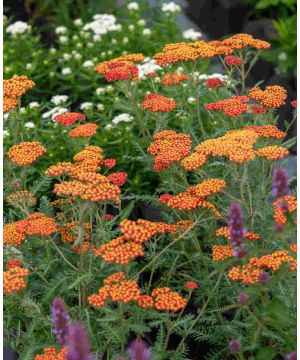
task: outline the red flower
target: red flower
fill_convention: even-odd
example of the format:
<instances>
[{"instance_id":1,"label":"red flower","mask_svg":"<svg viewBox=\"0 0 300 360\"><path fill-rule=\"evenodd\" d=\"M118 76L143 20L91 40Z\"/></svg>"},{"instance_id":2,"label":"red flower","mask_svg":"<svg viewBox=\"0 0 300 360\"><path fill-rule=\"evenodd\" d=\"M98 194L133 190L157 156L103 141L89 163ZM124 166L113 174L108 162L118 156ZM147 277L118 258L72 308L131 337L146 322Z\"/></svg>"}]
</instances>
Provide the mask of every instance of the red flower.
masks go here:
<instances>
[{"instance_id":1,"label":"red flower","mask_svg":"<svg viewBox=\"0 0 300 360\"><path fill-rule=\"evenodd\" d=\"M235 56L227 56L225 59L225 61L226 65L231 66L236 65L238 66L243 64L243 60L238 58Z\"/></svg>"},{"instance_id":2,"label":"red flower","mask_svg":"<svg viewBox=\"0 0 300 360\"><path fill-rule=\"evenodd\" d=\"M129 80L138 78L138 69L136 65L130 62L115 62L108 65L108 69L105 74L105 76L106 80L110 82L118 80Z\"/></svg>"},{"instance_id":3,"label":"red flower","mask_svg":"<svg viewBox=\"0 0 300 360\"><path fill-rule=\"evenodd\" d=\"M218 78L210 78L205 81L205 85L209 88L221 87L224 84L223 81Z\"/></svg>"},{"instance_id":4,"label":"red flower","mask_svg":"<svg viewBox=\"0 0 300 360\"><path fill-rule=\"evenodd\" d=\"M251 106L251 110L253 114L265 114L267 110L266 109L266 108L260 105L255 105L255 104Z\"/></svg>"},{"instance_id":5,"label":"red flower","mask_svg":"<svg viewBox=\"0 0 300 360\"><path fill-rule=\"evenodd\" d=\"M102 166L103 165L110 169L114 168L117 162L116 159L112 158L109 159L103 160L101 162Z\"/></svg>"},{"instance_id":6,"label":"red flower","mask_svg":"<svg viewBox=\"0 0 300 360\"><path fill-rule=\"evenodd\" d=\"M70 113L59 114L54 117L54 120L66 126L70 126L78 120L85 120L86 118L87 117L83 114L75 112L68 112Z\"/></svg>"},{"instance_id":7,"label":"red flower","mask_svg":"<svg viewBox=\"0 0 300 360\"><path fill-rule=\"evenodd\" d=\"M166 203L169 199L173 197L173 195L169 194L165 194L161 195L158 199L158 202L162 204Z\"/></svg>"},{"instance_id":8,"label":"red flower","mask_svg":"<svg viewBox=\"0 0 300 360\"><path fill-rule=\"evenodd\" d=\"M297 106L297 100L296 99L292 101L290 102L292 103L290 103L292 107L296 108Z\"/></svg>"},{"instance_id":9,"label":"red flower","mask_svg":"<svg viewBox=\"0 0 300 360\"><path fill-rule=\"evenodd\" d=\"M199 284L197 282L191 281L187 281L185 284L185 288L189 290L193 290L199 287Z\"/></svg>"},{"instance_id":10,"label":"red flower","mask_svg":"<svg viewBox=\"0 0 300 360\"><path fill-rule=\"evenodd\" d=\"M128 175L127 173L123 172L117 172L112 174L111 174L106 177L110 180L108 181L112 182L115 185L120 186L124 185L125 182Z\"/></svg>"},{"instance_id":11,"label":"red flower","mask_svg":"<svg viewBox=\"0 0 300 360\"><path fill-rule=\"evenodd\" d=\"M11 260L10 260L6 263L6 267L7 269L11 269L15 267L21 267L23 266L23 262L21 260L13 259Z\"/></svg>"}]
</instances>

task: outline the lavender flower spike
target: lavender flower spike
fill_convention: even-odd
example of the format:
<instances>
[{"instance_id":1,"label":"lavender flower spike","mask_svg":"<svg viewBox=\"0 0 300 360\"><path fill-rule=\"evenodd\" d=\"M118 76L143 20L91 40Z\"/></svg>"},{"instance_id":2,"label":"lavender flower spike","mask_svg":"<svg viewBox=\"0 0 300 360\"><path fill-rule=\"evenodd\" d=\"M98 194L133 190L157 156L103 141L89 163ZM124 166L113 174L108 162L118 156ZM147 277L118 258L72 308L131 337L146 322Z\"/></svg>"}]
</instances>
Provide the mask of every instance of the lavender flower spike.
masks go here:
<instances>
[{"instance_id":1,"label":"lavender flower spike","mask_svg":"<svg viewBox=\"0 0 300 360\"><path fill-rule=\"evenodd\" d=\"M150 360L151 358L151 353L146 342L141 339L137 339L133 341L132 342L127 350L127 354L129 355L130 360Z\"/></svg>"},{"instance_id":2,"label":"lavender flower spike","mask_svg":"<svg viewBox=\"0 0 300 360\"><path fill-rule=\"evenodd\" d=\"M246 230L243 225L242 212L240 206L237 204L233 204L230 206L229 215L230 239L230 242L233 247L238 247L242 245L244 236L245 236L246 232Z\"/></svg>"},{"instance_id":3,"label":"lavender flower spike","mask_svg":"<svg viewBox=\"0 0 300 360\"><path fill-rule=\"evenodd\" d=\"M87 333L85 327L81 324L75 324L69 326L69 331L67 344L68 351L66 356L67 360L91 360L92 358L90 344Z\"/></svg>"},{"instance_id":4,"label":"lavender flower spike","mask_svg":"<svg viewBox=\"0 0 300 360\"><path fill-rule=\"evenodd\" d=\"M275 197L276 198L287 195L289 193L288 178L287 172L284 169L280 168L279 168L274 171L272 188L273 194Z\"/></svg>"},{"instance_id":5,"label":"lavender flower spike","mask_svg":"<svg viewBox=\"0 0 300 360\"><path fill-rule=\"evenodd\" d=\"M53 332L56 338L58 344L63 345L65 345L67 340L68 332L69 327L70 317L66 309L66 306L64 302L61 298L57 297L53 301L51 309L52 322Z\"/></svg>"}]
</instances>

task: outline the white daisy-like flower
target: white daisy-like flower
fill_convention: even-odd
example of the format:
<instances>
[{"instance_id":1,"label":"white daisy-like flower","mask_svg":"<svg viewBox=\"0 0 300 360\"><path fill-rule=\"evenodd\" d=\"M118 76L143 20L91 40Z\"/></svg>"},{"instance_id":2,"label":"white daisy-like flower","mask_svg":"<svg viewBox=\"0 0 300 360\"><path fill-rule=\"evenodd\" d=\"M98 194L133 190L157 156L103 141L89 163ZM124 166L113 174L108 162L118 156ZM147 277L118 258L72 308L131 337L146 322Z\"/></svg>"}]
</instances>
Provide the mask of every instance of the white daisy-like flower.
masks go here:
<instances>
[{"instance_id":1,"label":"white daisy-like flower","mask_svg":"<svg viewBox=\"0 0 300 360\"><path fill-rule=\"evenodd\" d=\"M30 70L31 68L32 70L32 64L31 63L27 63L26 65L26 69Z\"/></svg>"},{"instance_id":2,"label":"white daisy-like flower","mask_svg":"<svg viewBox=\"0 0 300 360\"><path fill-rule=\"evenodd\" d=\"M147 28L143 29L142 33L144 36L148 36L151 35L151 30L152 29Z\"/></svg>"},{"instance_id":3,"label":"white daisy-like flower","mask_svg":"<svg viewBox=\"0 0 300 360\"><path fill-rule=\"evenodd\" d=\"M107 87L106 85L106 91L108 92L112 92L114 89L112 85L108 85Z\"/></svg>"},{"instance_id":4,"label":"white daisy-like flower","mask_svg":"<svg viewBox=\"0 0 300 360\"><path fill-rule=\"evenodd\" d=\"M139 19L137 23L139 24L137 25L144 26L145 26L146 22L144 19L140 19L140 21Z\"/></svg>"},{"instance_id":5,"label":"white daisy-like flower","mask_svg":"<svg viewBox=\"0 0 300 360\"><path fill-rule=\"evenodd\" d=\"M195 31L195 30L191 28L186 30L185 29L182 34L185 39L189 39L190 40L195 41L200 38L202 37L202 33L200 32Z\"/></svg>"},{"instance_id":6,"label":"white daisy-like flower","mask_svg":"<svg viewBox=\"0 0 300 360\"><path fill-rule=\"evenodd\" d=\"M69 40L67 36L60 36L59 39L58 39L61 44L65 44L68 43L68 39Z\"/></svg>"},{"instance_id":7,"label":"white daisy-like flower","mask_svg":"<svg viewBox=\"0 0 300 360\"><path fill-rule=\"evenodd\" d=\"M26 122L24 125L24 127L28 129L32 129L35 128L35 124L32 122Z\"/></svg>"},{"instance_id":8,"label":"white daisy-like flower","mask_svg":"<svg viewBox=\"0 0 300 360\"><path fill-rule=\"evenodd\" d=\"M38 102L34 101L35 102L30 102L28 106L29 106L30 109L38 108L40 105Z\"/></svg>"},{"instance_id":9,"label":"white daisy-like flower","mask_svg":"<svg viewBox=\"0 0 300 360\"><path fill-rule=\"evenodd\" d=\"M16 22L10 25L6 28L6 32L9 33L14 36L25 33L26 31L31 30L31 26L26 23L27 22L20 21L16 21Z\"/></svg>"},{"instance_id":10,"label":"white daisy-like flower","mask_svg":"<svg viewBox=\"0 0 300 360\"><path fill-rule=\"evenodd\" d=\"M63 75L68 75L72 73L72 72L71 68L67 67L65 68L63 68L61 72L62 74Z\"/></svg>"},{"instance_id":11,"label":"white daisy-like flower","mask_svg":"<svg viewBox=\"0 0 300 360\"><path fill-rule=\"evenodd\" d=\"M101 41L101 35L97 34L94 34L93 36L93 40L94 42Z\"/></svg>"},{"instance_id":12,"label":"white daisy-like flower","mask_svg":"<svg viewBox=\"0 0 300 360\"><path fill-rule=\"evenodd\" d=\"M54 120L55 116L59 114L61 114L69 111L68 110L67 108L64 108L57 106L55 107L42 115L42 118L45 119L52 118L52 120Z\"/></svg>"},{"instance_id":13,"label":"white daisy-like flower","mask_svg":"<svg viewBox=\"0 0 300 360\"><path fill-rule=\"evenodd\" d=\"M93 67L94 65L93 61L89 60L86 60L85 62L84 60L83 67L88 68L89 67Z\"/></svg>"},{"instance_id":14,"label":"white daisy-like flower","mask_svg":"<svg viewBox=\"0 0 300 360\"><path fill-rule=\"evenodd\" d=\"M193 97L189 97L187 100L188 103L192 104L196 102L196 99Z\"/></svg>"},{"instance_id":15,"label":"white daisy-like flower","mask_svg":"<svg viewBox=\"0 0 300 360\"><path fill-rule=\"evenodd\" d=\"M65 34L67 32L67 28L64 26L60 26L56 28L55 29L55 33L58 34Z\"/></svg>"},{"instance_id":16,"label":"white daisy-like flower","mask_svg":"<svg viewBox=\"0 0 300 360\"><path fill-rule=\"evenodd\" d=\"M10 135L8 130L3 130L2 132L3 138L8 137Z\"/></svg>"},{"instance_id":17,"label":"white daisy-like flower","mask_svg":"<svg viewBox=\"0 0 300 360\"><path fill-rule=\"evenodd\" d=\"M135 28L136 27L132 24L131 23L128 27L129 31L133 31Z\"/></svg>"},{"instance_id":18,"label":"white daisy-like flower","mask_svg":"<svg viewBox=\"0 0 300 360\"><path fill-rule=\"evenodd\" d=\"M128 9L131 10L138 10L139 8L139 4L136 2L130 2L127 6Z\"/></svg>"},{"instance_id":19,"label":"white daisy-like flower","mask_svg":"<svg viewBox=\"0 0 300 360\"><path fill-rule=\"evenodd\" d=\"M64 103L67 102L69 97L66 95L56 95L52 97L50 101L55 105L56 105L56 106Z\"/></svg>"},{"instance_id":20,"label":"white daisy-like flower","mask_svg":"<svg viewBox=\"0 0 300 360\"><path fill-rule=\"evenodd\" d=\"M107 124L105 127L106 130L109 130L113 128L114 127L110 124Z\"/></svg>"},{"instance_id":21,"label":"white daisy-like flower","mask_svg":"<svg viewBox=\"0 0 300 360\"><path fill-rule=\"evenodd\" d=\"M83 24L83 23L82 19L78 18L79 19L75 19L73 22L74 25L79 27L80 26L84 25Z\"/></svg>"},{"instance_id":22,"label":"white daisy-like flower","mask_svg":"<svg viewBox=\"0 0 300 360\"><path fill-rule=\"evenodd\" d=\"M133 118L130 114L126 113L124 113L117 115L112 121L112 122L115 126L116 125L120 123L121 122L130 122L134 119Z\"/></svg>"},{"instance_id":23,"label":"white daisy-like flower","mask_svg":"<svg viewBox=\"0 0 300 360\"><path fill-rule=\"evenodd\" d=\"M80 107L81 110L88 110L92 108L93 107L93 103L91 102L85 102L81 104Z\"/></svg>"}]
</instances>

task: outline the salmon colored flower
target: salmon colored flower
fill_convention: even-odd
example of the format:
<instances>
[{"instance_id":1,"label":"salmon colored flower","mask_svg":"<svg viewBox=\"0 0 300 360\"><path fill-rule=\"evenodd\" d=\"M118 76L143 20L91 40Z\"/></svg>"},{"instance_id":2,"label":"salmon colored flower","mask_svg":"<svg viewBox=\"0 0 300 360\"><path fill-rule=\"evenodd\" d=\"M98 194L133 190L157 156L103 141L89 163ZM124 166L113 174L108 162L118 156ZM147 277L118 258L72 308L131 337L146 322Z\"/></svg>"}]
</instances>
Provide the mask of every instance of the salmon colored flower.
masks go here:
<instances>
[{"instance_id":1,"label":"salmon colored flower","mask_svg":"<svg viewBox=\"0 0 300 360\"><path fill-rule=\"evenodd\" d=\"M105 76L106 80L110 82L120 80L130 80L137 79L138 77L138 69L136 65L134 63L130 62L114 62L107 65L109 66L105 72Z\"/></svg>"},{"instance_id":2,"label":"salmon colored flower","mask_svg":"<svg viewBox=\"0 0 300 360\"><path fill-rule=\"evenodd\" d=\"M249 90L248 96L251 98L261 102L261 104L267 107L272 107L276 108L284 105L287 97L287 92L283 87L276 85L272 85L274 86L267 86L265 90L263 90L259 87L255 87Z\"/></svg>"},{"instance_id":3,"label":"salmon colored flower","mask_svg":"<svg viewBox=\"0 0 300 360\"><path fill-rule=\"evenodd\" d=\"M16 229L19 232L21 232L29 236L34 235L49 236L54 233L58 231L58 226L54 218L49 217L42 213L37 212L30 215L26 218L15 223Z\"/></svg>"},{"instance_id":4,"label":"salmon colored flower","mask_svg":"<svg viewBox=\"0 0 300 360\"><path fill-rule=\"evenodd\" d=\"M8 270L16 267L22 267L24 265L23 261L17 259L14 259L10 260L6 263L6 267Z\"/></svg>"},{"instance_id":5,"label":"salmon colored flower","mask_svg":"<svg viewBox=\"0 0 300 360\"><path fill-rule=\"evenodd\" d=\"M69 136L72 137L90 137L95 135L98 127L98 125L93 123L87 123L78 126L74 129L73 129L69 132Z\"/></svg>"},{"instance_id":6,"label":"salmon colored flower","mask_svg":"<svg viewBox=\"0 0 300 360\"><path fill-rule=\"evenodd\" d=\"M290 102L291 106L295 108L297 107L297 100L294 100Z\"/></svg>"},{"instance_id":7,"label":"salmon colored flower","mask_svg":"<svg viewBox=\"0 0 300 360\"><path fill-rule=\"evenodd\" d=\"M26 235L22 232L17 230L16 223L5 224L3 231L3 241L4 245L7 245L18 246L26 239Z\"/></svg>"},{"instance_id":8,"label":"salmon colored flower","mask_svg":"<svg viewBox=\"0 0 300 360\"><path fill-rule=\"evenodd\" d=\"M227 66L232 66L234 65L239 66L243 64L243 60L235 56L226 56L225 58L225 62Z\"/></svg>"},{"instance_id":9,"label":"salmon colored flower","mask_svg":"<svg viewBox=\"0 0 300 360\"><path fill-rule=\"evenodd\" d=\"M86 118L87 117L83 114L75 112L68 112L70 113L65 113L56 115L54 118L55 121L60 123L66 126L70 126L74 123L79 120L85 120Z\"/></svg>"},{"instance_id":10,"label":"salmon colored flower","mask_svg":"<svg viewBox=\"0 0 300 360\"><path fill-rule=\"evenodd\" d=\"M174 109L176 108L176 103L174 100L158 94L147 94L145 98L141 105L142 109L147 109L152 112L169 112Z\"/></svg>"},{"instance_id":11,"label":"salmon colored flower","mask_svg":"<svg viewBox=\"0 0 300 360\"><path fill-rule=\"evenodd\" d=\"M220 245L213 245L212 250L212 258L214 262L218 262L230 257L232 257L234 256L234 252L233 248L229 245L224 245L226 246Z\"/></svg>"},{"instance_id":12,"label":"salmon colored flower","mask_svg":"<svg viewBox=\"0 0 300 360\"><path fill-rule=\"evenodd\" d=\"M199 287L199 284L197 282L193 281L187 281L185 284L185 288L189 290L193 290Z\"/></svg>"},{"instance_id":13,"label":"salmon colored flower","mask_svg":"<svg viewBox=\"0 0 300 360\"><path fill-rule=\"evenodd\" d=\"M178 84L183 81L185 81L189 79L189 76L184 74L179 74L175 72L176 73L168 73L163 76L161 80L162 84L166 86L169 86Z\"/></svg>"},{"instance_id":14,"label":"salmon colored flower","mask_svg":"<svg viewBox=\"0 0 300 360\"><path fill-rule=\"evenodd\" d=\"M255 104L251 105L250 106L251 112L256 115L262 115L266 113L267 111L267 109L261 105Z\"/></svg>"},{"instance_id":15,"label":"salmon colored flower","mask_svg":"<svg viewBox=\"0 0 300 360\"><path fill-rule=\"evenodd\" d=\"M161 204L163 204L167 202L167 201L173 197L173 195L169 194L164 194L162 195L158 198L158 202Z\"/></svg>"},{"instance_id":16,"label":"salmon colored flower","mask_svg":"<svg viewBox=\"0 0 300 360\"><path fill-rule=\"evenodd\" d=\"M43 350L43 354L34 356L34 360L67 360L67 348L65 347L60 350L60 351L55 349L54 347L48 347Z\"/></svg>"},{"instance_id":17,"label":"salmon colored flower","mask_svg":"<svg viewBox=\"0 0 300 360\"><path fill-rule=\"evenodd\" d=\"M29 270L19 267L14 267L9 270L3 272L3 290L5 294L14 293L16 293L26 288L26 283L24 279L29 274Z\"/></svg>"},{"instance_id":18,"label":"salmon colored flower","mask_svg":"<svg viewBox=\"0 0 300 360\"><path fill-rule=\"evenodd\" d=\"M150 145L147 150L151 155L155 156L154 165L154 170L161 170L170 168L171 164L174 162L178 162L188 155L191 149L191 143L192 143L190 135L187 134L177 133L171 130L165 130L153 135L154 141Z\"/></svg>"},{"instance_id":19,"label":"salmon colored flower","mask_svg":"<svg viewBox=\"0 0 300 360\"><path fill-rule=\"evenodd\" d=\"M12 146L9 150L7 154L11 161L16 164L22 166L26 166L31 164L34 162L47 151L46 150L39 142L23 142L19 144Z\"/></svg>"},{"instance_id":20,"label":"salmon colored flower","mask_svg":"<svg viewBox=\"0 0 300 360\"><path fill-rule=\"evenodd\" d=\"M183 308L187 305L187 300L179 295L178 293L173 291L169 288L167 287L163 287L165 288L157 288L152 291L151 295L154 300L154 307L156 310L163 311L173 311L175 312Z\"/></svg>"},{"instance_id":21,"label":"salmon colored flower","mask_svg":"<svg viewBox=\"0 0 300 360\"><path fill-rule=\"evenodd\" d=\"M225 239L229 241L230 239L230 227L226 226L228 227L222 227L216 230L215 235L217 237L225 237ZM246 231L244 237L249 240L259 240L260 238L260 236L258 234L251 232Z\"/></svg>"},{"instance_id":22,"label":"salmon colored flower","mask_svg":"<svg viewBox=\"0 0 300 360\"><path fill-rule=\"evenodd\" d=\"M273 201L274 216L275 222L279 225L284 226L287 222L286 212L291 214L296 211L297 207L297 201L295 197L296 196L290 195L280 196L274 203Z\"/></svg>"},{"instance_id":23,"label":"salmon colored flower","mask_svg":"<svg viewBox=\"0 0 300 360\"><path fill-rule=\"evenodd\" d=\"M215 110L221 111L227 116L231 117L235 117L240 115L248 111L248 107L247 103L250 99L246 96L233 96L233 97L215 102L207 104L205 104L205 108L208 110L213 111L217 111Z\"/></svg>"},{"instance_id":24,"label":"salmon colored flower","mask_svg":"<svg viewBox=\"0 0 300 360\"><path fill-rule=\"evenodd\" d=\"M123 186L126 181L128 174L124 172L117 172L109 175L107 177L108 180L115 185L119 186Z\"/></svg>"},{"instance_id":25,"label":"salmon colored flower","mask_svg":"<svg viewBox=\"0 0 300 360\"><path fill-rule=\"evenodd\" d=\"M140 53L135 53L137 54L129 54L115 58L111 60L102 62L97 65L94 69L94 71L98 72L100 74L104 74L104 76L108 70L109 72L109 66L114 63L121 62L134 62L132 63L138 62L136 63L142 62L145 58L145 56L144 55Z\"/></svg>"},{"instance_id":26,"label":"salmon colored flower","mask_svg":"<svg viewBox=\"0 0 300 360\"><path fill-rule=\"evenodd\" d=\"M256 154L261 157L263 157L269 160L277 160L289 155L289 151L286 149L282 147L274 145L275 146L270 146L262 148L256 151Z\"/></svg>"}]
</instances>

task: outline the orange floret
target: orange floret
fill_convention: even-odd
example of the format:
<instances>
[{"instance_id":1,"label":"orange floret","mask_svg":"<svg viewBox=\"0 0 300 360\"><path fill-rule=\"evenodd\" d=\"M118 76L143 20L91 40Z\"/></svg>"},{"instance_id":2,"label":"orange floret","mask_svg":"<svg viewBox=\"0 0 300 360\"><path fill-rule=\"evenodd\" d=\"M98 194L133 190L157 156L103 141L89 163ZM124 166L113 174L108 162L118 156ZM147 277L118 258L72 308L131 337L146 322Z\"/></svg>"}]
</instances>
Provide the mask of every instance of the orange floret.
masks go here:
<instances>
[{"instance_id":1,"label":"orange floret","mask_svg":"<svg viewBox=\"0 0 300 360\"><path fill-rule=\"evenodd\" d=\"M267 86L265 90L263 90L259 87L255 87L251 89L250 90L248 94L249 97L261 102L264 106L268 107L272 107L276 108L284 105L287 97L287 92L283 87L276 85L272 86Z\"/></svg>"},{"instance_id":2,"label":"orange floret","mask_svg":"<svg viewBox=\"0 0 300 360\"><path fill-rule=\"evenodd\" d=\"M138 69L136 65L134 63L130 62L115 62L108 64L105 72L105 76L106 80L110 82L120 80L128 80L137 79L138 77Z\"/></svg>"},{"instance_id":3,"label":"orange floret","mask_svg":"<svg viewBox=\"0 0 300 360\"><path fill-rule=\"evenodd\" d=\"M13 260L9 260L6 264L6 268L8 269L11 269L17 267L22 267L24 263L23 262L23 261L16 259L11 259Z\"/></svg>"},{"instance_id":4,"label":"orange floret","mask_svg":"<svg viewBox=\"0 0 300 360\"><path fill-rule=\"evenodd\" d=\"M97 65L93 70L99 73L105 75L108 70L109 72L109 66L114 63L121 62L127 62L125 61L132 62L142 62L145 58L145 56L144 55L140 53L135 53L137 54L129 54L115 58L111 60L102 62Z\"/></svg>"},{"instance_id":5,"label":"orange floret","mask_svg":"<svg viewBox=\"0 0 300 360\"><path fill-rule=\"evenodd\" d=\"M22 96L24 94L30 89L36 85L33 81L29 80L27 76L23 75L21 76L15 76L8 80L3 80L3 108L4 112L10 111L11 110L17 107L18 103L18 97Z\"/></svg>"},{"instance_id":6,"label":"orange floret","mask_svg":"<svg viewBox=\"0 0 300 360\"><path fill-rule=\"evenodd\" d=\"M235 256L234 255L233 248L229 245L224 245L226 246L220 245L213 245L212 250L212 260L216 262L221 261L227 258Z\"/></svg>"},{"instance_id":7,"label":"orange floret","mask_svg":"<svg viewBox=\"0 0 300 360\"><path fill-rule=\"evenodd\" d=\"M26 239L26 235L24 233L17 230L16 223L10 223L12 224L7 224L4 226L3 233L3 241L4 245L7 245L18 246Z\"/></svg>"},{"instance_id":8,"label":"orange floret","mask_svg":"<svg viewBox=\"0 0 300 360\"><path fill-rule=\"evenodd\" d=\"M83 114L75 112L69 112L67 113L59 114L54 117L54 120L66 126L70 126L74 123L79 120L85 120L86 118L87 117Z\"/></svg>"},{"instance_id":9,"label":"orange floret","mask_svg":"<svg viewBox=\"0 0 300 360\"><path fill-rule=\"evenodd\" d=\"M163 76L161 80L162 84L166 86L169 86L178 84L183 81L185 81L189 79L189 76L184 74L179 74L175 72L176 73L168 73Z\"/></svg>"},{"instance_id":10,"label":"orange floret","mask_svg":"<svg viewBox=\"0 0 300 360\"><path fill-rule=\"evenodd\" d=\"M169 112L174 109L176 108L176 103L173 99L157 94L147 94L145 98L141 105L142 109L147 109L152 112Z\"/></svg>"},{"instance_id":11,"label":"orange floret","mask_svg":"<svg viewBox=\"0 0 300 360\"><path fill-rule=\"evenodd\" d=\"M173 311L175 312L183 308L187 305L187 299L181 297L178 293L173 291L169 288L165 287L166 288L156 288L156 289L152 291L151 295L154 301L154 308L160 311Z\"/></svg>"},{"instance_id":12,"label":"orange floret","mask_svg":"<svg viewBox=\"0 0 300 360\"><path fill-rule=\"evenodd\" d=\"M277 160L289 155L289 151L285 148L279 146L273 145L275 146L268 146L260 149L256 151L256 154L261 157L263 157L269 160Z\"/></svg>"},{"instance_id":13,"label":"orange floret","mask_svg":"<svg viewBox=\"0 0 300 360\"><path fill-rule=\"evenodd\" d=\"M96 133L98 126L97 124L91 123L87 123L78 126L74 129L69 132L69 136L72 137L87 137L94 136Z\"/></svg>"},{"instance_id":14,"label":"orange floret","mask_svg":"<svg viewBox=\"0 0 300 360\"><path fill-rule=\"evenodd\" d=\"M65 347L63 348L59 351L54 348L55 347L48 347L44 349L43 354L34 356L34 360L67 360L67 348Z\"/></svg>"},{"instance_id":15,"label":"orange floret","mask_svg":"<svg viewBox=\"0 0 300 360\"><path fill-rule=\"evenodd\" d=\"M174 131L168 130L157 133L153 136L155 140L150 145L147 150L151 155L155 156L154 165L154 169L157 170L168 169L173 162L178 162L184 158L190 152L192 143L190 135L187 134L177 133Z\"/></svg>"},{"instance_id":16,"label":"orange floret","mask_svg":"<svg viewBox=\"0 0 300 360\"><path fill-rule=\"evenodd\" d=\"M22 166L26 166L31 164L34 162L47 151L46 150L40 143L41 142L24 142L17 145L12 146L9 150L7 154L11 161L16 164Z\"/></svg>"},{"instance_id":17,"label":"orange floret","mask_svg":"<svg viewBox=\"0 0 300 360\"><path fill-rule=\"evenodd\" d=\"M221 111L227 116L231 117L235 117L240 115L248 111L249 108L247 104L249 100L250 99L246 96L233 96L233 97L215 102L207 104L205 104L205 108L208 110L213 111L217 111L215 110Z\"/></svg>"},{"instance_id":18,"label":"orange floret","mask_svg":"<svg viewBox=\"0 0 300 360\"><path fill-rule=\"evenodd\" d=\"M75 242L79 234L79 225L77 222L73 221L72 222L66 223L59 231L60 235L61 233L61 238L62 242L66 243L67 242ZM83 226L83 231L84 229L83 236L83 241L87 241L90 239L91 227L89 223L84 223Z\"/></svg>"},{"instance_id":19,"label":"orange floret","mask_svg":"<svg viewBox=\"0 0 300 360\"><path fill-rule=\"evenodd\" d=\"M58 226L54 218L49 217L42 213L37 212L30 215L26 218L15 223L16 225L16 229L17 231L25 233L27 235L36 235L49 236L53 233L58 231Z\"/></svg>"},{"instance_id":20,"label":"orange floret","mask_svg":"<svg viewBox=\"0 0 300 360\"><path fill-rule=\"evenodd\" d=\"M14 267L9 270L3 272L3 290L5 294L14 293L16 293L26 288L26 283L24 279L29 274L29 270L19 267Z\"/></svg>"},{"instance_id":21,"label":"orange floret","mask_svg":"<svg viewBox=\"0 0 300 360\"><path fill-rule=\"evenodd\" d=\"M225 237L226 240L230 240L230 229L227 225L227 227L222 227L216 230L215 235L217 237ZM249 240L259 240L260 238L260 236L258 234L250 232L248 232L245 234L245 238L246 238Z\"/></svg>"},{"instance_id":22,"label":"orange floret","mask_svg":"<svg viewBox=\"0 0 300 360\"><path fill-rule=\"evenodd\" d=\"M249 126L242 128L245 130L251 130L258 133L261 136L265 138L269 138L271 137L277 139L281 139L285 137L286 135L286 133L277 128L275 125L263 125L261 126Z\"/></svg>"},{"instance_id":23,"label":"orange floret","mask_svg":"<svg viewBox=\"0 0 300 360\"><path fill-rule=\"evenodd\" d=\"M293 213L297 208L297 202L296 198L292 195L286 195L281 197L279 197L274 203L273 201L274 214L274 218L276 223L281 226L286 224L287 222L287 218L285 214L286 212L291 213Z\"/></svg>"}]
</instances>

